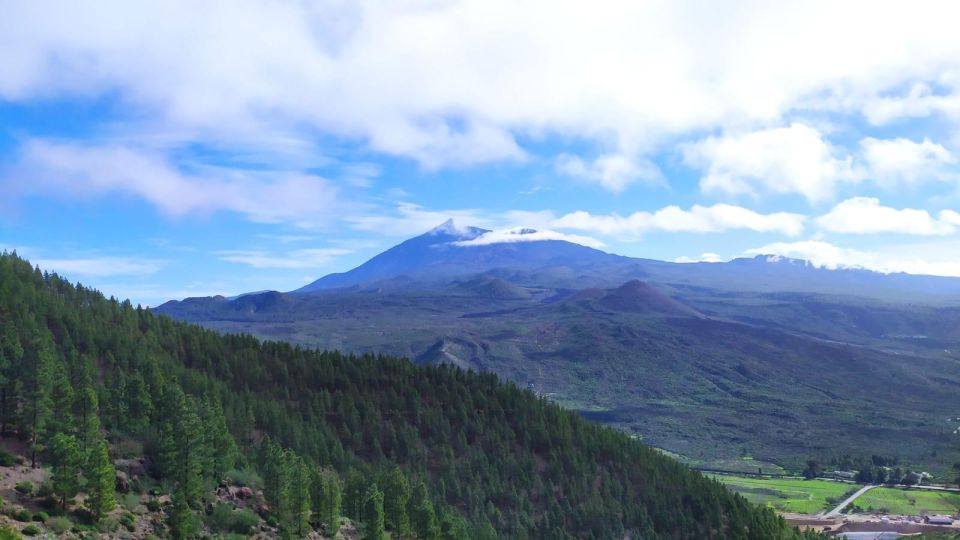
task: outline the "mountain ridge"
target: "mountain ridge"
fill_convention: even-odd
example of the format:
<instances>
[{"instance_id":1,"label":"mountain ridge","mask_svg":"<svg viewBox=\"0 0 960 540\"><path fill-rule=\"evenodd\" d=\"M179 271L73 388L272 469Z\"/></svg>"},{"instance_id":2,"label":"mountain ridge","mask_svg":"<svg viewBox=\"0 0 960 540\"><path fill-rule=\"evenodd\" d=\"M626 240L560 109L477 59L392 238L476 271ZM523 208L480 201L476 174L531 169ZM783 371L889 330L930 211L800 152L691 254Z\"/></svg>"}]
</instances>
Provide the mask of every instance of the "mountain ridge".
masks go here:
<instances>
[{"instance_id":1,"label":"mountain ridge","mask_svg":"<svg viewBox=\"0 0 960 540\"><path fill-rule=\"evenodd\" d=\"M636 278L663 287L699 287L743 291L780 291L858 295L878 299L960 302L960 278L902 273L883 273L863 268L847 267L827 268L806 260L766 254L735 258L725 262L682 263L618 255L566 240L564 236L536 236L548 232L529 228L492 231L448 220L427 232L399 243L350 270L326 275L291 293L318 293L342 288L372 286L381 282L388 288L396 278L435 284L489 272L517 285L565 288L612 287ZM541 239L517 242L524 236Z\"/></svg>"}]
</instances>

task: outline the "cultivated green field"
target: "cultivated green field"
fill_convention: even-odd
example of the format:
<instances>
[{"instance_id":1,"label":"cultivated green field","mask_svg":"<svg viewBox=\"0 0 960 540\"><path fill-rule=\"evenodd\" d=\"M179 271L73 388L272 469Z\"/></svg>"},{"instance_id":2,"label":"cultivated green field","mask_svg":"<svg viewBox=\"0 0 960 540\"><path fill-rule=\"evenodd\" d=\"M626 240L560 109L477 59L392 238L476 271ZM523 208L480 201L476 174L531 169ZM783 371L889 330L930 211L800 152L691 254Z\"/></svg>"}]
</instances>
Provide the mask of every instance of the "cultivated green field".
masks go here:
<instances>
[{"instance_id":1,"label":"cultivated green field","mask_svg":"<svg viewBox=\"0 0 960 540\"><path fill-rule=\"evenodd\" d=\"M753 503L766 505L785 512L814 514L827 509L832 506L827 499L840 501L844 494L860 487L859 485L819 480L764 479L719 475L709 475L713 478L723 483L732 491L739 493Z\"/></svg>"},{"instance_id":2,"label":"cultivated green field","mask_svg":"<svg viewBox=\"0 0 960 540\"><path fill-rule=\"evenodd\" d=\"M960 493L887 488L876 488L867 492L855 501L856 506L867 511L887 512L893 514L916 515L924 513L941 513L956 514L960 509Z\"/></svg>"}]
</instances>

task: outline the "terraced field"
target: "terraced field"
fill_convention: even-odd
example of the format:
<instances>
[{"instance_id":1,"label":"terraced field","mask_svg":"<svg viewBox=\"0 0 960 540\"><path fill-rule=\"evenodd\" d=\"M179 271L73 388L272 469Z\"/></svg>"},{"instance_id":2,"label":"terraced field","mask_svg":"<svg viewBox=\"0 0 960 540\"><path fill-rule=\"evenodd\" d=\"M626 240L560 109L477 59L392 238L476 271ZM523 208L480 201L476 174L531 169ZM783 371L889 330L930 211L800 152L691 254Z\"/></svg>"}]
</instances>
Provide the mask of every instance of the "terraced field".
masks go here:
<instances>
[{"instance_id":1,"label":"terraced field","mask_svg":"<svg viewBox=\"0 0 960 540\"><path fill-rule=\"evenodd\" d=\"M781 511L794 513L815 514L832 506L831 502L839 502L847 492L858 489L859 485L819 480L779 479L766 479L719 475L711 475L711 477L723 483L732 491L739 493L752 502L769 506Z\"/></svg>"}]
</instances>

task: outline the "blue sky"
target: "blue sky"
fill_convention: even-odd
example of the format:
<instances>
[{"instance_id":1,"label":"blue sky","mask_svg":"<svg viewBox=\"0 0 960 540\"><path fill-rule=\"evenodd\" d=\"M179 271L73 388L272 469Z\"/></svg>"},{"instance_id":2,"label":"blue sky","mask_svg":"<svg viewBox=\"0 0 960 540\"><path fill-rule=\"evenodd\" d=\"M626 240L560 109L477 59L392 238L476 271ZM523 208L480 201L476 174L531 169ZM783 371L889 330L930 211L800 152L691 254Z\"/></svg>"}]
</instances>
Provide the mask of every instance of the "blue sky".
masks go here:
<instances>
[{"instance_id":1,"label":"blue sky","mask_svg":"<svg viewBox=\"0 0 960 540\"><path fill-rule=\"evenodd\" d=\"M803 258L822 266L960 276L960 39L955 31L956 5L936 2L881 6L866 2L807 2L790 5L645 2L601 3L462 1L408 2L205 2L202 10L193 2L0 2L0 205L0 246L109 294L150 305L186 296L294 289L329 272L347 270L388 247L451 218L495 230L524 226L551 230L616 253L667 260L723 260L765 252Z\"/></svg>"}]
</instances>

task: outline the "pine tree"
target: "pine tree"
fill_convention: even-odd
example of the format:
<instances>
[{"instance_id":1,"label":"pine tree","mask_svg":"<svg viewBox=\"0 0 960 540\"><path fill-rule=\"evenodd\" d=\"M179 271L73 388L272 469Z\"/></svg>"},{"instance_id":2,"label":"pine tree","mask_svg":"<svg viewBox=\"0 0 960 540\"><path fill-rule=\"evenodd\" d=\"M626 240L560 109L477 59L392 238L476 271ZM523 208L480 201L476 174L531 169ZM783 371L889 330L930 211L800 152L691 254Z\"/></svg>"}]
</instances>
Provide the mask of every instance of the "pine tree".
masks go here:
<instances>
[{"instance_id":1,"label":"pine tree","mask_svg":"<svg viewBox=\"0 0 960 540\"><path fill-rule=\"evenodd\" d=\"M421 480L416 485L413 490L409 505L409 513L412 530L418 539L423 540L436 540L440 534L439 524L431 501L429 497L425 483Z\"/></svg>"},{"instance_id":2,"label":"pine tree","mask_svg":"<svg viewBox=\"0 0 960 540\"><path fill-rule=\"evenodd\" d=\"M163 422L160 427L158 441L158 451L156 463L157 474L160 479L171 479L176 472L177 452L176 438L172 422Z\"/></svg>"},{"instance_id":3,"label":"pine tree","mask_svg":"<svg viewBox=\"0 0 960 540\"><path fill-rule=\"evenodd\" d=\"M9 425L16 423L17 417L17 388L24 351L12 321L7 320L0 331L0 435L6 436Z\"/></svg>"},{"instance_id":4,"label":"pine tree","mask_svg":"<svg viewBox=\"0 0 960 540\"><path fill-rule=\"evenodd\" d=\"M135 373L129 380L125 389L125 408L127 412L129 430L133 433L141 433L146 430L153 412L151 397L143 376L139 373Z\"/></svg>"},{"instance_id":5,"label":"pine tree","mask_svg":"<svg viewBox=\"0 0 960 540\"><path fill-rule=\"evenodd\" d=\"M58 433L53 437L50 446L53 491L59 497L61 506L65 509L68 500L76 494L79 488L79 475L83 460L83 456L80 445L74 436Z\"/></svg>"},{"instance_id":6,"label":"pine tree","mask_svg":"<svg viewBox=\"0 0 960 540\"><path fill-rule=\"evenodd\" d=\"M290 487L290 512L289 531L299 538L305 537L310 530L310 514L312 506L311 499L311 477L310 470L302 458L290 452L287 466L291 472Z\"/></svg>"},{"instance_id":7,"label":"pine tree","mask_svg":"<svg viewBox=\"0 0 960 540\"><path fill-rule=\"evenodd\" d=\"M219 481L225 474L235 467L238 457L238 452L236 442L228 429L225 415L219 402L214 400L202 402L202 418L206 444L210 452L209 469L208 474Z\"/></svg>"},{"instance_id":8,"label":"pine tree","mask_svg":"<svg viewBox=\"0 0 960 540\"><path fill-rule=\"evenodd\" d=\"M263 449L262 466L264 485L264 497L276 517L280 524L288 522L291 510L290 497L290 472L286 452L276 443L266 438L262 444L268 445Z\"/></svg>"},{"instance_id":9,"label":"pine tree","mask_svg":"<svg viewBox=\"0 0 960 540\"><path fill-rule=\"evenodd\" d=\"M127 418L126 403L126 377L123 371L117 369L112 374L109 381L108 392L108 398L106 402L105 421L112 424L110 428L123 431L126 427L125 419Z\"/></svg>"},{"instance_id":10,"label":"pine tree","mask_svg":"<svg viewBox=\"0 0 960 540\"><path fill-rule=\"evenodd\" d=\"M51 408L50 419L45 428L47 438L51 440L55 433L75 433L73 412L74 404L74 392L64 366L61 362L56 362L52 368L51 387Z\"/></svg>"},{"instance_id":11,"label":"pine tree","mask_svg":"<svg viewBox=\"0 0 960 540\"><path fill-rule=\"evenodd\" d=\"M21 423L20 434L26 434L30 444L31 460L31 466L36 468L38 453L43 450L42 441L42 436L51 417L53 407L51 398L52 372L55 361L54 346L48 333L41 337L37 337L32 344L31 351L25 361L22 382L24 401L20 418Z\"/></svg>"},{"instance_id":12,"label":"pine tree","mask_svg":"<svg viewBox=\"0 0 960 540\"><path fill-rule=\"evenodd\" d=\"M172 536L177 539L184 539L193 537L200 530L200 523L198 518L191 508L186 494L181 486L178 486L171 497L172 507L168 517L168 524Z\"/></svg>"},{"instance_id":13,"label":"pine tree","mask_svg":"<svg viewBox=\"0 0 960 540\"><path fill-rule=\"evenodd\" d=\"M184 394L178 384L171 384L168 392L169 406L169 414L174 419L169 428L164 426L166 433L162 433L161 450L165 455L162 460L168 468L165 472L181 491L183 499L191 507L198 505L203 492L203 465L206 459L207 450L204 444L203 428L197 413L196 401Z\"/></svg>"},{"instance_id":14,"label":"pine tree","mask_svg":"<svg viewBox=\"0 0 960 540\"><path fill-rule=\"evenodd\" d=\"M342 490L339 478L335 473L318 469L314 472L311 493L314 508L314 518L317 524L323 526L328 534L334 534L340 529L340 522Z\"/></svg>"},{"instance_id":15,"label":"pine tree","mask_svg":"<svg viewBox=\"0 0 960 540\"><path fill-rule=\"evenodd\" d=\"M449 510L444 512L440 520L440 538L443 540L465 540L469 537L466 523L463 518ZM562 532L558 535L556 531L551 531L548 537L555 538L565 538Z\"/></svg>"},{"instance_id":16,"label":"pine tree","mask_svg":"<svg viewBox=\"0 0 960 540\"><path fill-rule=\"evenodd\" d=\"M87 452L88 448L93 441L100 436L100 430L101 426L99 416L99 409L97 393L90 385L86 385L77 393L74 404L74 410L76 421L76 432L83 452Z\"/></svg>"},{"instance_id":17,"label":"pine tree","mask_svg":"<svg viewBox=\"0 0 960 540\"><path fill-rule=\"evenodd\" d=\"M103 437L93 443L84 476L87 480L87 505L97 522L114 509L116 504L115 493L116 472L109 455L107 444Z\"/></svg>"},{"instance_id":18,"label":"pine tree","mask_svg":"<svg viewBox=\"0 0 960 540\"><path fill-rule=\"evenodd\" d=\"M408 503L410 498L410 490L408 481L398 466L394 466L383 478L383 486L385 525L396 537L401 538L409 534L410 526L407 510Z\"/></svg>"},{"instance_id":19,"label":"pine tree","mask_svg":"<svg viewBox=\"0 0 960 540\"><path fill-rule=\"evenodd\" d=\"M364 506L363 515L364 529L363 540L382 540L385 533L384 512L384 496L376 484L372 484L367 491L364 498Z\"/></svg>"}]
</instances>

